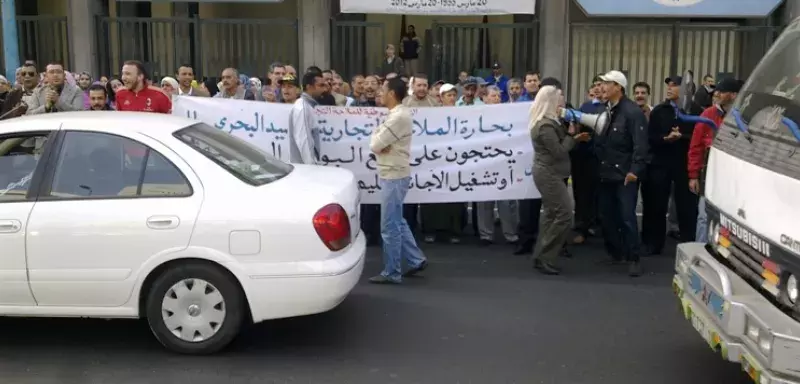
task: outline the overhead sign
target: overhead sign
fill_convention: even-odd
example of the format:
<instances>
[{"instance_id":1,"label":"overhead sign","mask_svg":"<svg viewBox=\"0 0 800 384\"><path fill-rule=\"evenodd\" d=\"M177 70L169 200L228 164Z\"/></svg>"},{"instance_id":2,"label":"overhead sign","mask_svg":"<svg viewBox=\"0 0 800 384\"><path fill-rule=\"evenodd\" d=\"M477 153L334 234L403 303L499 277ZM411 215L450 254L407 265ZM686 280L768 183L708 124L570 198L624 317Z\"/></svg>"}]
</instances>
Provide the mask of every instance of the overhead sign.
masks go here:
<instances>
[{"instance_id":1,"label":"overhead sign","mask_svg":"<svg viewBox=\"0 0 800 384\"><path fill-rule=\"evenodd\" d=\"M784 0L575 0L586 15L598 17L700 17L726 18L761 18L769 16Z\"/></svg>"},{"instance_id":2,"label":"overhead sign","mask_svg":"<svg viewBox=\"0 0 800 384\"><path fill-rule=\"evenodd\" d=\"M403 14L408 15L493 15L516 14L535 14L536 0L340 0L341 13Z\"/></svg>"},{"instance_id":3,"label":"overhead sign","mask_svg":"<svg viewBox=\"0 0 800 384\"><path fill-rule=\"evenodd\" d=\"M209 3L280 3L285 0L117 0L117 2L137 2L160 3L184 3L188 2Z\"/></svg>"}]
</instances>

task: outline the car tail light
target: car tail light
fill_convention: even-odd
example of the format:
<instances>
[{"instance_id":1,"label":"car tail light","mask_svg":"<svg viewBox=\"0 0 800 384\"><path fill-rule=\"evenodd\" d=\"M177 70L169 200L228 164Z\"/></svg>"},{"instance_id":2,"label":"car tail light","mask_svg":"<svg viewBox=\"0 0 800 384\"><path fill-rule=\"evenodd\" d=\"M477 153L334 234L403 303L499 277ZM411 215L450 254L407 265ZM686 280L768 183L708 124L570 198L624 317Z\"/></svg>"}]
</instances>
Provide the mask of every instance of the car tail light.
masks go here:
<instances>
[{"instance_id":1,"label":"car tail light","mask_svg":"<svg viewBox=\"0 0 800 384\"><path fill-rule=\"evenodd\" d=\"M347 213L341 205L337 204L330 204L325 206L316 212L313 218L313 225L317 234L324 244L332 251L338 251L348 246L351 241L351 233L350 222Z\"/></svg>"}]
</instances>

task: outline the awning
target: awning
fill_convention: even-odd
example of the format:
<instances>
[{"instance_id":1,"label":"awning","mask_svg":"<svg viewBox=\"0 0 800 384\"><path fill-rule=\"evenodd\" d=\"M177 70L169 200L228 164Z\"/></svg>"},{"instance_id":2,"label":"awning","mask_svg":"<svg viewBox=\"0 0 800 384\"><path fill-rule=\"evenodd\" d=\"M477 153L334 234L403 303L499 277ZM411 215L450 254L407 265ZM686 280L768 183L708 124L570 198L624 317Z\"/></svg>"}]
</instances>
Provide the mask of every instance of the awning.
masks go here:
<instances>
[{"instance_id":1,"label":"awning","mask_svg":"<svg viewBox=\"0 0 800 384\"><path fill-rule=\"evenodd\" d=\"M691 17L714 18L763 18L769 16L784 0L574 0L587 16L607 17L611 16L624 17L678 17L682 18Z\"/></svg>"},{"instance_id":2,"label":"awning","mask_svg":"<svg viewBox=\"0 0 800 384\"><path fill-rule=\"evenodd\" d=\"M441 1L419 0L340 0L340 9L342 13L394 14L415 15L440 15L444 16L467 15L494 15L517 14L535 14L536 0L445 0Z\"/></svg>"}]
</instances>

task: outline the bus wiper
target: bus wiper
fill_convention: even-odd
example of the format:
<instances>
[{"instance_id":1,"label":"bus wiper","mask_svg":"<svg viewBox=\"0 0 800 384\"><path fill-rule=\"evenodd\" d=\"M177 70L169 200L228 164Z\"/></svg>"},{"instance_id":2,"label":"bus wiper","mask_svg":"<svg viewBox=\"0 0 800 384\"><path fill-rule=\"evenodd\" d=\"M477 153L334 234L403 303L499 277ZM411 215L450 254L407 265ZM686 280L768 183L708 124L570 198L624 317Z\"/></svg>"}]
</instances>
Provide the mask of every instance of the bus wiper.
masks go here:
<instances>
[{"instance_id":1,"label":"bus wiper","mask_svg":"<svg viewBox=\"0 0 800 384\"><path fill-rule=\"evenodd\" d=\"M741 113L737 108L733 108L731 111L732 116L733 116L737 126L740 131L746 134L749 134L749 129L748 131L747 125L744 121L741 115Z\"/></svg>"},{"instance_id":2,"label":"bus wiper","mask_svg":"<svg viewBox=\"0 0 800 384\"><path fill-rule=\"evenodd\" d=\"M682 113L675 103L672 103L678 121L694 123L694 124L701 123L705 124L709 126L716 132L718 128L717 124L712 120L701 116L687 115Z\"/></svg>"},{"instance_id":3,"label":"bus wiper","mask_svg":"<svg viewBox=\"0 0 800 384\"><path fill-rule=\"evenodd\" d=\"M799 128L797 123L790 119L786 117L782 117L781 121L784 124L788 127L794 137L795 137L796 141L800 142L800 128Z\"/></svg>"}]
</instances>

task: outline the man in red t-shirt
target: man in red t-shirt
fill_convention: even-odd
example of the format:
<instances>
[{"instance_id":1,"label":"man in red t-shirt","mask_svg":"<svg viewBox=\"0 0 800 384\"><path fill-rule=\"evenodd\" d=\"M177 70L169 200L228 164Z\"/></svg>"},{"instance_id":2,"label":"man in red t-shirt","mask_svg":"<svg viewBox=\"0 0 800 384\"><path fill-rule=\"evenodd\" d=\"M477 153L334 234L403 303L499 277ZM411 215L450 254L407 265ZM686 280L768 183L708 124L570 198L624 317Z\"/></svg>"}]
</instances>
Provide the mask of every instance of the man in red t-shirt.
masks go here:
<instances>
[{"instance_id":1,"label":"man in red t-shirt","mask_svg":"<svg viewBox=\"0 0 800 384\"><path fill-rule=\"evenodd\" d=\"M172 105L170 98L160 90L149 85L149 77L143 64L138 61L132 60L125 62L122 68L122 74L121 79L125 87L117 92L115 96L116 100L116 110L121 111L152 112L170 114Z\"/></svg>"},{"instance_id":2,"label":"man in red t-shirt","mask_svg":"<svg viewBox=\"0 0 800 384\"><path fill-rule=\"evenodd\" d=\"M689 187L692 192L696 194L701 194L701 174L706 165L706 154L712 145L715 133L712 127L704 123L696 123L691 140L688 155L688 167ZM705 109L700 116L714 121L717 127L721 127L725 114L730 108L737 96L742 85L742 81L731 78L726 78L719 82L715 90L716 102L715 104Z\"/></svg>"}]
</instances>

